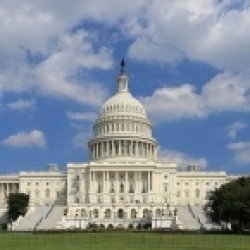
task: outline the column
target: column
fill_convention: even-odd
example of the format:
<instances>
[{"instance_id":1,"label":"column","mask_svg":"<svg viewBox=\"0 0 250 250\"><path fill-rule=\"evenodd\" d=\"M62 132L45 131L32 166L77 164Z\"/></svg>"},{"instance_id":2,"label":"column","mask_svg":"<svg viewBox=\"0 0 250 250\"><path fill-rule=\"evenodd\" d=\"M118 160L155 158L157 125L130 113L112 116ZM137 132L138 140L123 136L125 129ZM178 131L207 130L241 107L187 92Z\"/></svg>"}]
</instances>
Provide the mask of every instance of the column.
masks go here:
<instances>
[{"instance_id":1,"label":"column","mask_svg":"<svg viewBox=\"0 0 250 250\"><path fill-rule=\"evenodd\" d=\"M107 157L110 157L110 143L108 140L106 143Z\"/></svg>"},{"instance_id":2,"label":"column","mask_svg":"<svg viewBox=\"0 0 250 250\"><path fill-rule=\"evenodd\" d=\"M7 183L6 186L7 187L6 194L7 198L9 195L9 183Z\"/></svg>"},{"instance_id":3,"label":"column","mask_svg":"<svg viewBox=\"0 0 250 250\"><path fill-rule=\"evenodd\" d=\"M118 154L120 157L121 153L121 141L119 139L118 144Z\"/></svg>"},{"instance_id":4,"label":"column","mask_svg":"<svg viewBox=\"0 0 250 250\"><path fill-rule=\"evenodd\" d=\"M133 142L131 139L129 149L129 155L132 156L133 156Z\"/></svg>"},{"instance_id":5,"label":"column","mask_svg":"<svg viewBox=\"0 0 250 250\"><path fill-rule=\"evenodd\" d=\"M106 171L103 171L102 174L102 181L103 179L102 183L103 181L102 186L102 193L105 193L106 191Z\"/></svg>"},{"instance_id":6,"label":"column","mask_svg":"<svg viewBox=\"0 0 250 250\"><path fill-rule=\"evenodd\" d=\"M128 173L126 170L125 175L125 193L128 193Z\"/></svg>"},{"instance_id":7,"label":"column","mask_svg":"<svg viewBox=\"0 0 250 250\"><path fill-rule=\"evenodd\" d=\"M137 157L139 154L139 143L137 142L135 142L135 153Z\"/></svg>"},{"instance_id":8,"label":"column","mask_svg":"<svg viewBox=\"0 0 250 250\"><path fill-rule=\"evenodd\" d=\"M138 175L139 183L139 191L141 194L142 190L142 173L140 170L138 173L139 177Z\"/></svg>"},{"instance_id":9,"label":"column","mask_svg":"<svg viewBox=\"0 0 250 250\"><path fill-rule=\"evenodd\" d=\"M116 155L115 154L115 144L113 140L112 142L112 156Z\"/></svg>"},{"instance_id":10,"label":"column","mask_svg":"<svg viewBox=\"0 0 250 250\"><path fill-rule=\"evenodd\" d=\"M97 157L95 158L99 158L99 143L97 143L96 146L96 155Z\"/></svg>"},{"instance_id":11,"label":"column","mask_svg":"<svg viewBox=\"0 0 250 250\"><path fill-rule=\"evenodd\" d=\"M148 194L150 191L150 175L151 171L148 171L148 177L147 190Z\"/></svg>"},{"instance_id":12,"label":"column","mask_svg":"<svg viewBox=\"0 0 250 250\"><path fill-rule=\"evenodd\" d=\"M0 184L0 198L4 198L3 197L3 184ZM1 200L2 200L3 199L1 199Z\"/></svg>"},{"instance_id":13,"label":"column","mask_svg":"<svg viewBox=\"0 0 250 250\"><path fill-rule=\"evenodd\" d=\"M110 187L109 176L110 172L108 170L107 172L107 190L108 194L110 191Z\"/></svg>"}]
</instances>

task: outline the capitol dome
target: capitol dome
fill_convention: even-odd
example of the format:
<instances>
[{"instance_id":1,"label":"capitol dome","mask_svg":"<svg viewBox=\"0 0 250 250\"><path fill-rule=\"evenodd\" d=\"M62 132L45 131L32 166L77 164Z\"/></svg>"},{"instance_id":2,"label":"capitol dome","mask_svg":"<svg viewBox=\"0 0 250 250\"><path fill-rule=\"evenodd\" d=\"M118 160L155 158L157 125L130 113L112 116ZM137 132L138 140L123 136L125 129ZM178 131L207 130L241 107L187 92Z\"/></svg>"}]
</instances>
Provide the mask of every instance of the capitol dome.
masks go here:
<instances>
[{"instance_id":1,"label":"capitol dome","mask_svg":"<svg viewBox=\"0 0 250 250\"><path fill-rule=\"evenodd\" d=\"M124 113L126 114L144 117L146 118L146 113L144 108L143 105L128 92L117 92L114 96L107 100L103 105L101 109L100 116L104 116Z\"/></svg>"},{"instance_id":2,"label":"capitol dome","mask_svg":"<svg viewBox=\"0 0 250 250\"><path fill-rule=\"evenodd\" d=\"M154 160L156 159L156 142L152 135L152 129L145 110L142 104L129 92L128 85L128 76L126 75L124 70L125 64L124 59L121 64L121 71L118 77L118 85L117 92L105 102L101 108L99 116L93 127L93 136L89 142L89 145L91 160L113 159L119 157L129 157Z\"/></svg>"}]
</instances>

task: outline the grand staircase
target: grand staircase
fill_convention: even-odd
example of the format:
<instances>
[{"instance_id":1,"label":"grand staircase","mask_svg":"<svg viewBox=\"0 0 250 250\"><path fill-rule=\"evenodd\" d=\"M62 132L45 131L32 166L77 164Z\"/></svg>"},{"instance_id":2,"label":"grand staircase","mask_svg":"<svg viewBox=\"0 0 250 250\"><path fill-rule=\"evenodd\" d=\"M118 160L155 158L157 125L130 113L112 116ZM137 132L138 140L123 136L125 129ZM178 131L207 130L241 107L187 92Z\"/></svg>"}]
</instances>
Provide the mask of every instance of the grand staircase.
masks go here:
<instances>
[{"instance_id":1,"label":"grand staircase","mask_svg":"<svg viewBox=\"0 0 250 250\"><path fill-rule=\"evenodd\" d=\"M216 229L220 229L220 226L216 224L211 222L211 221L206 214L203 206L195 205L197 206L190 206L190 208L193 213L198 220L201 224L203 229L208 230Z\"/></svg>"},{"instance_id":2,"label":"grand staircase","mask_svg":"<svg viewBox=\"0 0 250 250\"><path fill-rule=\"evenodd\" d=\"M51 210L49 212L38 225L36 228L36 230L46 230L55 229L58 222L60 222L64 214L64 212L66 208L66 206L53 206Z\"/></svg>"},{"instance_id":3,"label":"grand staircase","mask_svg":"<svg viewBox=\"0 0 250 250\"><path fill-rule=\"evenodd\" d=\"M180 206L182 205L178 206L177 205L178 217L178 218L182 225L183 229L190 230L199 230L201 229L201 225L200 223L190 209L191 208L187 205Z\"/></svg>"},{"instance_id":4,"label":"grand staircase","mask_svg":"<svg viewBox=\"0 0 250 250\"><path fill-rule=\"evenodd\" d=\"M48 212L50 210L50 206L42 206L35 208L32 212L28 212L18 223L14 223L13 229L11 230L16 231L33 231L36 227L37 225L43 218Z\"/></svg>"}]
</instances>

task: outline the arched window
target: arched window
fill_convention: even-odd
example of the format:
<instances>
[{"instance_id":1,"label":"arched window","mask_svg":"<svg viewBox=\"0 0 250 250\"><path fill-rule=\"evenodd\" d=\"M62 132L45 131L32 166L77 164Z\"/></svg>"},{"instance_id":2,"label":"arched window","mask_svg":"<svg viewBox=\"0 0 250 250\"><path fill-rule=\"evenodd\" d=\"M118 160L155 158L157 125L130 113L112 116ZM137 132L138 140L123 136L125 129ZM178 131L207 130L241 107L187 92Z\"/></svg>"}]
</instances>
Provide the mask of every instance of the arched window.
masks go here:
<instances>
[{"instance_id":1,"label":"arched window","mask_svg":"<svg viewBox=\"0 0 250 250\"><path fill-rule=\"evenodd\" d=\"M97 209L95 209L94 208L93 213L94 218L98 218L99 214Z\"/></svg>"},{"instance_id":2,"label":"arched window","mask_svg":"<svg viewBox=\"0 0 250 250\"><path fill-rule=\"evenodd\" d=\"M148 209L144 209L143 212L143 217L148 217L149 215L149 210Z\"/></svg>"},{"instance_id":3,"label":"arched window","mask_svg":"<svg viewBox=\"0 0 250 250\"><path fill-rule=\"evenodd\" d=\"M123 219L125 214L123 209L119 209L118 212L118 218Z\"/></svg>"},{"instance_id":4,"label":"arched window","mask_svg":"<svg viewBox=\"0 0 250 250\"><path fill-rule=\"evenodd\" d=\"M131 218L134 219L137 217L137 213L135 209L131 209Z\"/></svg>"},{"instance_id":5,"label":"arched window","mask_svg":"<svg viewBox=\"0 0 250 250\"><path fill-rule=\"evenodd\" d=\"M105 219L110 219L111 217L111 210L110 209L106 209L105 214Z\"/></svg>"}]
</instances>

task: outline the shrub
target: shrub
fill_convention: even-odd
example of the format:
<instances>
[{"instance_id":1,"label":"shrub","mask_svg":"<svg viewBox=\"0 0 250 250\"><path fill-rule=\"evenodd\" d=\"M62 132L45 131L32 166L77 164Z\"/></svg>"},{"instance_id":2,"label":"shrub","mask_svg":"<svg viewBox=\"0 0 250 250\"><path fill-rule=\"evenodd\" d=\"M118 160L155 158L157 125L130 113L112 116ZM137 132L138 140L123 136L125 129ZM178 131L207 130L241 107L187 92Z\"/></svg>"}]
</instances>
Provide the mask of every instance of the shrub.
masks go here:
<instances>
[{"instance_id":1,"label":"shrub","mask_svg":"<svg viewBox=\"0 0 250 250\"><path fill-rule=\"evenodd\" d=\"M114 229L114 225L112 224L110 224L106 227L110 230Z\"/></svg>"},{"instance_id":2,"label":"shrub","mask_svg":"<svg viewBox=\"0 0 250 250\"><path fill-rule=\"evenodd\" d=\"M133 224L129 224L128 227L129 230L133 230L134 229L134 225Z\"/></svg>"}]
</instances>

